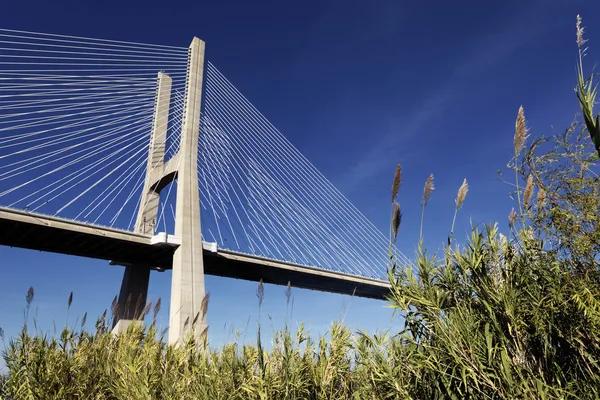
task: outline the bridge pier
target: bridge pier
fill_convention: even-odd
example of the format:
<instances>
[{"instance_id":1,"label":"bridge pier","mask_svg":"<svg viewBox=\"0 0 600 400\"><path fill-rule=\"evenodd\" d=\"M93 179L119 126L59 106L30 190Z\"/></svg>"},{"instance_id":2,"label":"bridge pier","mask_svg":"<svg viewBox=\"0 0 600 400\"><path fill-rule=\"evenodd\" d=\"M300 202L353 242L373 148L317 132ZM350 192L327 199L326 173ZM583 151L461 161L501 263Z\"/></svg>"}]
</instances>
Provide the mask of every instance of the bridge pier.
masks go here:
<instances>
[{"instance_id":1,"label":"bridge pier","mask_svg":"<svg viewBox=\"0 0 600 400\"><path fill-rule=\"evenodd\" d=\"M140 320L141 314L146 305L149 282L150 274L150 268L142 266L126 266L118 299L116 314L113 323L113 333L117 334L125 330L134 321Z\"/></svg>"}]
</instances>

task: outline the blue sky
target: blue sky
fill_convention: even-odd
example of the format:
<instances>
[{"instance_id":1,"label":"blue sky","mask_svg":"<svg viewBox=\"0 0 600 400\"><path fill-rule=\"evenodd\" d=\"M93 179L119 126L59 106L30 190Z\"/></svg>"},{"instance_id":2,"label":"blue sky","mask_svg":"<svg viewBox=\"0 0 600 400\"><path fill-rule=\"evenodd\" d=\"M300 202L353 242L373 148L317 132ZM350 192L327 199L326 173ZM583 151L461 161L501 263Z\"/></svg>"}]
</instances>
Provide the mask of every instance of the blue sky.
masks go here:
<instances>
[{"instance_id":1,"label":"blue sky","mask_svg":"<svg viewBox=\"0 0 600 400\"><path fill-rule=\"evenodd\" d=\"M486 2L347 1L261 2L240 1L186 2L130 1L126 2L36 1L3 3L0 27L15 29L180 46L186 47L194 35L206 40L208 57L273 124L383 231L387 230L390 186L395 164L403 163L404 179L400 197L404 216L398 246L409 256L417 245L422 185L430 172L435 175L436 189L425 216L425 232L427 247L436 252L444 242L451 224L455 193L466 176L471 188L459 217L456 236L462 241L472 223L500 221L503 228L512 205L506 185L498 182L496 173L510 158L516 111L523 104L534 136L560 131L567 126L578 107L572 90L575 79L575 15L582 14L590 40L590 58L600 60L600 28L592 24L600 9L595 1L504 1L491 5ZM64 324L68 294L75 292L71 322L86 311L96 317L108 306L118 291L123 270L100 261L0 247L0 325L11 337L22 323L25 294L30 285L35 287L39 324L45 331ZM353 328L371 331L400 326L384 303L304 290L294 290L293 324L303 320L314 333L321 333L347 309L346 320ZM246 339L254 339L257 314L256 283L207 276L205 289L211 293L208 320L214 345L232 339L232 327L242 330L250 323ZM284 287L267 286L263 314L265 326L282 327L286 313ZM152 273L149 300L169 297L170 273ZM168 309L165 305L161 314L164 321Z\"/></svg>"}]
</instances>

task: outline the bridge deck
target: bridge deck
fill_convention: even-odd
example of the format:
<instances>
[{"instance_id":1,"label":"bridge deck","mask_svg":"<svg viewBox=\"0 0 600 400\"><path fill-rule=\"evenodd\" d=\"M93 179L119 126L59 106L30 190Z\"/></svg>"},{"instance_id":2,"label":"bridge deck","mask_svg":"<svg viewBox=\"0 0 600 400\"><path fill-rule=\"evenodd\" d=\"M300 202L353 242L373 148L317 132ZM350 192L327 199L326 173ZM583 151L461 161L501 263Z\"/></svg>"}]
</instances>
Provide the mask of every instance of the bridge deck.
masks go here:
<instances>
[{"instance_id":1,"label":"bridge deck","mask_svg":"<svg viewBox=\"0 0 600 400\"><path fill-rule=\"evenodd\" d=\"M0 207L0 245L46 251L114 261L119 264L129 264L161 269L171 269L174 247L162 245L152 245L149 236L47 216ZM343 294L354 294L359 297L384 299L390 288L387 282L330 271L219 249L215 252L203 249L205 274L211 275L255 281L284 285L290 282L293 287L305 288Z\"/></svg>"}]
</instances>

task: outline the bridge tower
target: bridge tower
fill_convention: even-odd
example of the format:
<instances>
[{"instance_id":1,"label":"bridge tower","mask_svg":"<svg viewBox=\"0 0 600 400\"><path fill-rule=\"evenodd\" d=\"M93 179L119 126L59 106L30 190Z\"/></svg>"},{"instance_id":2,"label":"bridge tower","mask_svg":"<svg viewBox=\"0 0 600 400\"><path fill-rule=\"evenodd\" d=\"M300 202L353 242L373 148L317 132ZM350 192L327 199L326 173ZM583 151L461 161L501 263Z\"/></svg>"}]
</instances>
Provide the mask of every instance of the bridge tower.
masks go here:
<instances>
[{"instance_id":1,"label":"bridge tower","mask_svg":"<svg viewBox=\"0 0 600 400\"><path fill-rule=\"evenodd\" d=\"M205 317L202 313L202 304L205 296L204 273L198 181L198 141L199 137L205 43L198 38L194 38L189 48L180 150L169 160L164 160L171 91L171 79L167 74L159 72L154 116L145 181L135 227L136 232L148 235L154 235L154 226L158 218L159 203L161 190L173 181L177 180L175 227L174 235L180 239L181 243L174 252L173 260L170 310L169 343L178 343L189 333L199 338L205 326ZM119 332L126 328L134 319L146 303L151 266L128 265L125 270L118 301L120 318L116 323L112 331Z\"/></svg>"}]
</instances>

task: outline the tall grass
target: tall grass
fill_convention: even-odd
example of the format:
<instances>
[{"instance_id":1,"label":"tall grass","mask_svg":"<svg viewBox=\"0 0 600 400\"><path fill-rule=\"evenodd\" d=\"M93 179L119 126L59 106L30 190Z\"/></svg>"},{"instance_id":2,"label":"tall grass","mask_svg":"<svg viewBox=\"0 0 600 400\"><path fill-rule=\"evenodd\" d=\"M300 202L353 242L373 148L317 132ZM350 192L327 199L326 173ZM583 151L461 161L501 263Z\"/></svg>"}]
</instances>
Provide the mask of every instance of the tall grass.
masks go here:
<instances>
[{"instance_id":1,"label":"tall grass","mask_svg":"<svg viewBox=\"0 0 600 400\"><path fill-rule=\"evenodd\" d=\"M9 399L447 399L600 399L600 189L598 116L593 115L596 90L591 79L583 79L583 28L577 19L577 42L580 55L576 93L582 109L583 122L575 121L563 134L538 138L528 145L529 131L523 107L518 109L513 140L514 155L507 168L515 175L514 190L515 206L508 215L507 235L503 235L499 224L473 228L470 236L462 246L452 241L457 214L466 200L468 189L466 178L458 190L448 242L441 255L429 255L423 244L423 223L426 207L434 191L433 174L426 181L421 202L421 223L418 249L412 264L400 264L394 246L400 235L401 216L399 198L402 168L398 166L392 183L388 277L391 285L388 303L405 321L401 332L354 333L340 321L333 322L328 332L315 341L302 324L294 333L288 326L293 301L291 284L286 287L286 328L272 333L270 350L265 349L260 313L265 294L261 281L257 290L259 313L256 344L241 343L238 337L218 350L210 348L205 335L199 340L190 337L177 347L167 345L154 324L161 305L156 304L150 325L134 324L117 337L110 333L106 312L96 321L94 330L85 329L85 315L80 327L66 325L58 337L49 337L29 328L29 310L34 299L33 287L26 294L25 321L21 334L10 340L3 354L9 373L0 379L0 398ZM152 307L147 304L141 315L147 314Z\"/></svg>"}]
</instances>

